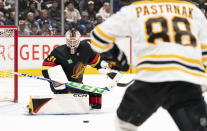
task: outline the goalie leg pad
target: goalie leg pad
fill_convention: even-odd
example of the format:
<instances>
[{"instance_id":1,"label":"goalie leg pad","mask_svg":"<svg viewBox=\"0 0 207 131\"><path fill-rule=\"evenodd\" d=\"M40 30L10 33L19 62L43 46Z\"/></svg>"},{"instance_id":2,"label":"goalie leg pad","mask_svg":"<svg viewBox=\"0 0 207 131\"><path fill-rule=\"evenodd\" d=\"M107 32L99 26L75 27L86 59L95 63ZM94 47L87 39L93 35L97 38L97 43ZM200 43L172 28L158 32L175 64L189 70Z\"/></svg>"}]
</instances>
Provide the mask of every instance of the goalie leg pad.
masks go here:
<instances>
[{"instance_id":1,"label":"goalie leg pad","mask_svg":"<svg viewBox=\"0 0 207 131\"><path fill-rule=\"evenodd\" d=\"M89 98L88 94L58 94L51 97L38 97L32 96L30 97L29 108L29 113L32 114L74 114L79 113L77 114L84 113L88 113L90 108L89 103Z\"/></svg>"}]
</instances>

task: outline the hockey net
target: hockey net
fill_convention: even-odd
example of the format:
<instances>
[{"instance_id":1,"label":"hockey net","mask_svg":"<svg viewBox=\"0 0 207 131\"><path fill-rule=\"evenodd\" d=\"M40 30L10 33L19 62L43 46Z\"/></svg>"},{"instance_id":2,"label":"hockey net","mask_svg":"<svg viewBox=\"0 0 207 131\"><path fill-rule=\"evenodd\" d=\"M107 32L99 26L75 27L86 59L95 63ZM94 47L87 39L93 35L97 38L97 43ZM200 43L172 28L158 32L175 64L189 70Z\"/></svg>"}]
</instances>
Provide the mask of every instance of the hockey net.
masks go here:
<instances>
[{"instance_id":1,"label":"hockey net","mask_svg":"<svg viewBox=\"0 0 207 131\"><path fill-rule=\"evenodd\" d=\"M16 26L0 26L0 68L0 102L9 101L17 102L18 100L18 77L15 75L10 74L10 72L17 72L18 70L18 31Z\"/></svg>"}]
</instances>

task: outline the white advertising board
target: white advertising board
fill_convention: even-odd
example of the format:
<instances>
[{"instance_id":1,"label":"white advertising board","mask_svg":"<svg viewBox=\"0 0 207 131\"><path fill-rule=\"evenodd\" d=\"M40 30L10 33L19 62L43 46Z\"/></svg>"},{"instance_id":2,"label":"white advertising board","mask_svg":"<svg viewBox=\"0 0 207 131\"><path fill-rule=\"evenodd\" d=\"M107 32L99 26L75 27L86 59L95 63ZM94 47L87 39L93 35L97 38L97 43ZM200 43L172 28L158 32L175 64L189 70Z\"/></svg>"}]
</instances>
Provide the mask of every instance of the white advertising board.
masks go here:
<instances>
[{"instance_id":1,"label":"white advertising board","mask_svg":"<svg viewBox=\"0 0 207 131\"><path fill-rule=\"evenodd\" d=\"M18 55L19 53L18 59L19 65L19 69L40 69L43 61L54 48L60 45L65 44L65 38L61 36L54 36L52 37L19 37L18 40ZM117 45L124 50L128 58L128 59L130 63L132 59L130 50L131 41L130 37L127 37L123 39L119 39L117 42ZM1 57L7 60L12 59L10 53L11 55L13 51L11 48L13 47L8 47L10 48L5 48L4 51L0 49L0 57ZM82 37L82 39L87 39L90 37Z\"/></svg>"}]
</instances>

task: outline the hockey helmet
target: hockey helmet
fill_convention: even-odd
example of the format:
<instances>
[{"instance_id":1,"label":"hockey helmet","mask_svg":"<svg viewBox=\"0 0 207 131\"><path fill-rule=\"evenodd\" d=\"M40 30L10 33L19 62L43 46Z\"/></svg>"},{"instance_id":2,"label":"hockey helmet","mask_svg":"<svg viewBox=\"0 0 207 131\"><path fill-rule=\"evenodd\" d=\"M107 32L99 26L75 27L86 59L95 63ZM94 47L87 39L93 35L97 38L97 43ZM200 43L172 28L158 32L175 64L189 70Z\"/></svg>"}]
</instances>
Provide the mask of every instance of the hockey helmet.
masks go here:
<instances>
[{"instance_id":1,"label":"hockey helmet","mask_svg":"<svg viewBox=\"0 0 207 131\"><path fill-rule=\"evenodd\" d=\"M81 35L78 30L77 30L73 28L73 29L70 30L66 32L65 36L66 40L66 45L70 48L71 52L71 54L74 54L80 43L80 39Z\"/></svg>"}]
</instances>

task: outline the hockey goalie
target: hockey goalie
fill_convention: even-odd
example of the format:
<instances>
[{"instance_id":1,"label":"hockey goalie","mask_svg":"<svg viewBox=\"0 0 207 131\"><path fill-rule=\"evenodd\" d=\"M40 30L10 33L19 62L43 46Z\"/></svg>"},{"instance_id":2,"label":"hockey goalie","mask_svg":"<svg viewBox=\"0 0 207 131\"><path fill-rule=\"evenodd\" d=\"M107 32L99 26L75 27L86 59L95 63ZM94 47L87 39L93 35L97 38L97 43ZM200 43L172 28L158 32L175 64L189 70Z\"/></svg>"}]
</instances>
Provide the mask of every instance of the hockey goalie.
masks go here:
<instances>
[{"instance_id":1,"label":"hockey goalie","mask_svg":"<svg viewBox=\"0 0 207 131\"><path fill-rule=\"evenodd\" d=\"M29 112L32 114L57 114L80 113L88 113L90 109L101 109L102 101L102 95L95 93L87 92L73 88L68 88L63 84L59 83L66 83L70 81L82 83L83 79L83 74L85 69L87 65L98 69L108 67L112 68L117 70L124 71L128 70L129 66L128 65L110 64L108 63L116 63L116 61L113 61L113 58L109 58L111 62L105 62L107 57L106 55L102 57L91 49L90 45L89 40L80 41L80 34L75 28L66 32L65 36L66 40L66 44L58 47L53 50L50 54L43 62L42 73L45 78L48 78L54 81L59 81L57 82L50 82L50 86L51 90L54 94L54 98L31 97L29 105ZM109 73L109 77L113 79L116 73ZM124 54L122 57L127 58ZM109 59L106 60L109 61Z\"/></svg>"}]
</instances>

